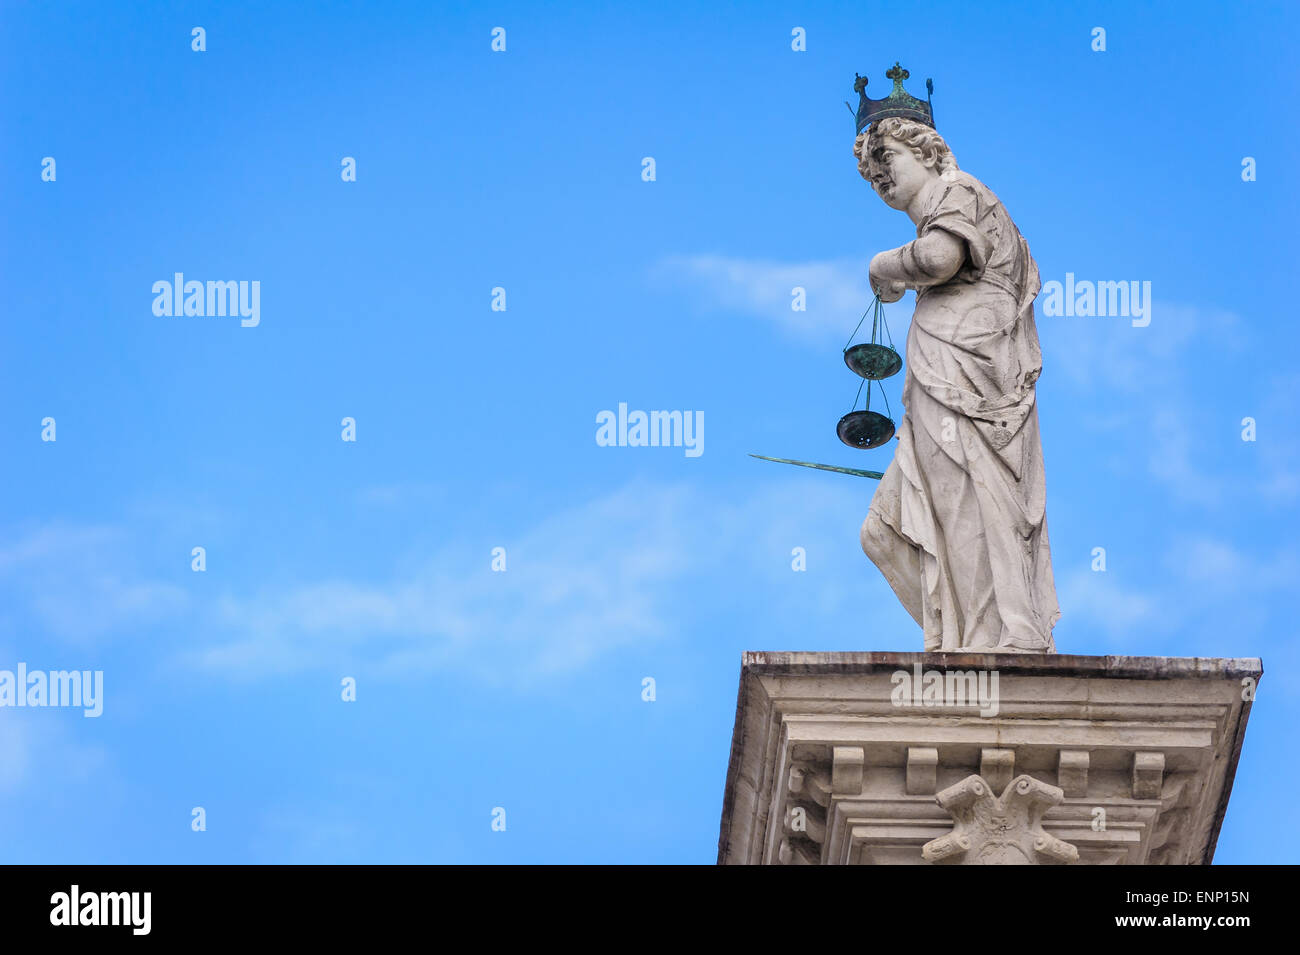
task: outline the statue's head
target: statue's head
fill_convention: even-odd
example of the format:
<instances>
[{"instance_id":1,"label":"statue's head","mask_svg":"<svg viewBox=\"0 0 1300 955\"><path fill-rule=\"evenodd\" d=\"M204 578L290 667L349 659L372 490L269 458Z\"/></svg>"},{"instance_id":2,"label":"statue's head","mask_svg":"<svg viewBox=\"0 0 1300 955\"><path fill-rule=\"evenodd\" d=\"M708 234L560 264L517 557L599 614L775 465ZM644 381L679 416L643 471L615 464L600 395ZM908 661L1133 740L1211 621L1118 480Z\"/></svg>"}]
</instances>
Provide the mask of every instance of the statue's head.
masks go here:
<instances>
[{"instance_id":1,"label":"statue's head","mask_svg":"<svg viewBox=\"0 0 1300 955\"><path fill-rule=\"evenodd\" d=\"M930 181L958 168L956 161L943 138L932 127L907 119L892 117L878 120L856 138L854 150L860 172L886 204L896 209L907 210L918 194Z\"/></svg>"}]
</instances>

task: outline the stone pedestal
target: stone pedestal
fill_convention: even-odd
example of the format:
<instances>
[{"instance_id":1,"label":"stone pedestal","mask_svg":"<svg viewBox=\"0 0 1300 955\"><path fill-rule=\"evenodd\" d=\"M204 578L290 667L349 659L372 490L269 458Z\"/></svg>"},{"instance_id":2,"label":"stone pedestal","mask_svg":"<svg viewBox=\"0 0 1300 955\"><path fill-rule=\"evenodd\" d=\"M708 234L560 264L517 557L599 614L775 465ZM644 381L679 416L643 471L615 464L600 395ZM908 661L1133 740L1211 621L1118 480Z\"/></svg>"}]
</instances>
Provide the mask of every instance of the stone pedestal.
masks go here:
<instances>
[{"instance_id":1,"label":"stone pedestal","mask_svg":"<svg viewBox=\"0 0 1300 955\"><path fill-rule=\"evenodd\" d=\"M1262 665L1259 659L1070 656L1057 654L746 652L744 657L719 840L719 864L1209 864L1213 858Z\"/></svg>"}]
</instances>

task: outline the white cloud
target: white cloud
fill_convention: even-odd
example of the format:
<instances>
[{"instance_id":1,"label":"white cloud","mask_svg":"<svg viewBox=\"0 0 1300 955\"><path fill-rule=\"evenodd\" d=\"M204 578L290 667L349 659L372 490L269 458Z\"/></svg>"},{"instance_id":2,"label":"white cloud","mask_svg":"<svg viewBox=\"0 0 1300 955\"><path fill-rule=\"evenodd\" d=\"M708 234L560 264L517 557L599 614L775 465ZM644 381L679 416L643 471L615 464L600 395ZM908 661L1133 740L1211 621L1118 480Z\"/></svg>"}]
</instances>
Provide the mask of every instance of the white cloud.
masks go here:
<instances>
[{"instance_id":1,"label":"white cloud","mask_svg":"<svg viewBox=\"0 0 1300 955\"><path fill-rule=\"evenodd\" d=\"M0 719L0 794L17 789L27 777L32 757L30 735L26 726L11 718Z\"/></svg>"},{"instance_id":2,"label":"white cloud","mask_svg":"<svg viewBox=\"0 0 1300 955\"><path fill-rule=\"evenodd\" d=\"M1226 596L1243 599L1249 594L1293 591L1300 578L1300 551L1293 547L1279 550L1268 556L1256 556L1243 553L1229 541L1205 535L1183 537L1173 542L1167 556L1166 564L1179 579L1187 582L1190 593L1181 601L1218 600Z\"/></svg>"},{"instance_id":3,"label":"white cloud","mask_svg":"<svg viewBox=\"0 0 1300 955\"><path fill-rule=\"evenodd\" d=\"M678 638L699 624L698 606L749 605L758 591L771 615L788 614L787 629L810 613L825 621L847 620L864 590L889 605L893 598L856 548L856 534L875 485L851 477L790 473L777 465L752 462L754 479L743 495L691 486L635 482L541 519L506 539L444 544L421 562L376 578L287 576L287 583L228 587L217 597L198 584L190 591L148 579L135 552L147 527L49 525L0 548L0 596L8 595L3 629L29 646L44 639L109 644L126 634L134 640L161 639L159 660L216 671L234 679L259 679L269 674L326 668L342 674L397 677L443 669L486 682L522 683L580 670L604 654ZM793 546L806 548L810 573L797 574L789 567ZM492 547L506 547L507 571L491 571ZM833 552L852 555L850 562L827 558ZM185 642L170 639L183 626ZM720 581L736 589L716 592Z\"/></svg>"},{"instance_id":4,"label":"white cloud","mask_svg":"<svg viewBox=\"0 0 1300 955\"><path fill-rule=\"evenodd\" d=\"M707 581L735 580L740 594L777 579L791 582L790 548L800 544L821 560L829 533L853 542L871 493L856 479L825 476L825 491L809 490L809 482L759 483L739 502L691 487L637 482L544 519L511 540L487 543L467 561L464 549L449 548L410 572L375 582L334 579L303 582L290 588L224 599L215 631L226 636L192 654L191 662L246 678L316 666L365 668L365 672L393 676L451 669L488 682L529 682L580 669L602 655L624 648L668 640L696 624L692 595ZM860 564L820 576L822 612L849 605L867 558ZM793 586L763 591L774 607L805 591ZM499 544L507 548L507 571L492 572L490 548Z\"/></svg>"},{"instance_id":5,"label":"white cloud","mask_svg":"<svg viewBox=\"0 0 1300 955\"><path fill-rule=\"evenodd\" d=\"M75 741L67 726L69 712L44 708L5 708L0 711L0 798L33 785L52 787L81 783L100 774L108 766L107 751L100 745ZM76 712L71 725L75 730L84 731L81 714Z\"/></svg>"},{"instance_id":6,"label":"white cloud","mask_svg":"<svg viewBox=\"0 0 1300 955\"><path fill-rule=\"evenodd\" d=\"M873 299L867 275L869 261L866 257L792 263L704 254L665 257L655 270L658 276L688 283L702 292L708 305L763 318L779 325L786 333L811 343L838 340L843 343ZM806 290L806 311L792 311L792 290L797 286ZM905 310L898 309L895 334L906 328Z\"/></svg>"},{"instance_id":7,"label":"white cloud","mask_svg":"<svg viewBox=\"0 0 1300 955\"><path fill-rule=\"evenodd\" d=\"M1229 498L1229 482L1221 470L1206 465L1203 449L1211 442L1197 429L1206 427L1204 409L1206 382L1194 376L1193 349L1210 341L1225 354L1245 348L1240 319L1235 314L1219 309L1164 302L1156 297L1149 327L1134 327L1128 319L1109 317L1048 317L1038 314L1039 337L1043 348L1045 377L1059 373L1091 397L1093 404L1083 415L1084 422L1138 447L1148 475L1178 500L1204 508L1222 507Z\"/></svg>"},{"instance_id":8,"label":"white cloud","mask_svg":"<svg viewBox=\"0 0 1300 955\"><path fill-rule=\"evenodd\" d=\"M1078 570L1057 582L1059 604L1062 611L1062 625L1067 624L1074 632L1086 633L1087 627L1080 628L1080 624L1094 623L1110 637L1125 641L1136 641L1158 618L1158 595L1123 586L1111 571L1101 572ZM1070 652L1069 648L1061 646L1058 634L1058 652Z\"/></svg>"},{"instance_id":9,"label":"white cloud","mask_svg":"<svg viewBox=\"0 0 1300 955\"><path fill-rule=\"evenodd\" d=\"M0 595L7 609L0 623L6 632L15 628L10 619L18 608L30 614L45 633L70 642L86 642L119 629L126 623L143 623L167 617L186 605L185 591L166 582L148 579L137 572L130 537L122 529L99 525L85 526L54 523L35 529L0 547Z\"/></svg>"},{"instance_id":10,"label":"white cloud","mask_svg":"<svg viewBox=\"0 0 1300 955\"><path fill-rule=\"evenodd\" d=\"M1257 556L1244 552L1228 540L1205 534L1188 534L1170 540L1158 566L1134 568L1131 572L1078 570L1058 579L1058 596L1063 613L1062 624L1072 634L1104 633L1126 652L1154 653L1174 642L1180 655L1259 655L1263 650L1289 644L1289 637L1278 641L1273 609L1293 591L1300 576L1300 550L1292 547ZM1069 646L1061 644L1062 634L1058 632L1058 650L1070 653Z\"/></svg>"},{"instance_id":11,"label":"white cloud","mask_svg":"<svg viewBox=\"0 0 1300 955\"><path fill-rule=\"evenodd\" d=\"M1045 373L1062 373L1077 385L1129 395L1158 396L1174 391L1181 394L1188 385L1185 358L1190 347L1213 340L1218 349L1241 350L1241 320L1233 313L1210 307L1188 306L1156 299L1152 308L1151 325L1135 328L1127 318L1109 317L1047 316L1042 313L1042 297L1038 298L1036 320L1044 354Z\"/></svg>"},{"instance_id":12,"label":"white cloud","mask_svg":"<svg viewBox=\"0 0 1300 955\"><path fill-rule=\"evenodd\" d=\"M1221 503L1225 480L1223 476L1206 467L1203 454L1196 453L1205 443L1198 441L1187 415L1187 405L1180 401L1155 397L1144 416L1149 437L1147 461L1148 473L1182 500L1208 507Z\"/></svg>"},{"instance_id":13,"label":"white cloud","mask_svg":"<svg viewBox=\"0 0 1300 955\"><path fill-rule=\"evenodd\" d=\"M1282 505L1294 504L1300 497L1300 430L1295 427L1295 409L1300 403L1300 375L1285 374L1268 382L1260 409L1244 408L1242 415L1256 418L1256 441L1252 444L1242 444L1253 450L1259 459L1259 493L1269 502Z\"/></svg>"},{"instance_id":14,"label":"white cloud","mask_svg":"<svg viewBox=\"0 0 1300 955\"><path fill-rule=\"evenodd\" d=\"M505 673L547 673L581 666L599 652L631 643L657 639L665 633L662 594L667 583L685 572L690 556L679 540L681 493L646 487L631 487L542 521L513 541L493 542L506 547L507 570L492 572L490 546L470 557L450 549L405 576L373 584L337 579L305 583L288 590L225 600L221 630L242 635L203 652L199 658L208 666L259 672L300 668L315 659L356 657L384 672L432 669L453 663L490 678Z\"/></svg>"},{"instance_id":15,"label":"white cloud","mask_svg":"<svg viewBox=\"0 0 1300 955\"><path fill-rule=\"evenodd\" d=\"M373 853L373 837L364 815L360 818L337 803L304 804L301 800L289 804L273 806L260 812L257 828L249 840L254 853L278 864L316 864L359 859L367 853ZM345 793L346 805L356 805L355 794Z\"/></svg>"}]
</instances>

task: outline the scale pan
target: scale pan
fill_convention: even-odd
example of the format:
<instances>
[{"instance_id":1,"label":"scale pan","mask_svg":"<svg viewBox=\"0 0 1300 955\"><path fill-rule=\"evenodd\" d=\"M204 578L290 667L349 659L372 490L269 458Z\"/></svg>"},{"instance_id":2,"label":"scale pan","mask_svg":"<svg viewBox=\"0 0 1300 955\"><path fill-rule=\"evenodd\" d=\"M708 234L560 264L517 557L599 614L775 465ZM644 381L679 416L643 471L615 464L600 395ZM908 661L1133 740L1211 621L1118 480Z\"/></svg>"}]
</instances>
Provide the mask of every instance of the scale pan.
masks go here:
<instances>
[{"instance_id":1,"label":"scale pan","mask_svg":"<svg viewBox=\"0 0 1300 955\"><path fill-rule=\"evenodd\" d=\"M848 348L844 353L845 364L860 377L870 380L881 380L897 374L902 366L902 359L893 348L878 343L862 343Z\"/></svg>"},{"instance_id":2,"label":"scale pan","mask_svg":"<svg viewBox=\"0 0 1300 955\"><path fill-rule=\"evenodd\" d=\"M895 433L894 423L888 418L875 412L867 411L853 411L842 417L837 426L837 433L841 441L850 447L860 449L871 449L879 447L886 443Z\"/></svg>"}]
</instances>

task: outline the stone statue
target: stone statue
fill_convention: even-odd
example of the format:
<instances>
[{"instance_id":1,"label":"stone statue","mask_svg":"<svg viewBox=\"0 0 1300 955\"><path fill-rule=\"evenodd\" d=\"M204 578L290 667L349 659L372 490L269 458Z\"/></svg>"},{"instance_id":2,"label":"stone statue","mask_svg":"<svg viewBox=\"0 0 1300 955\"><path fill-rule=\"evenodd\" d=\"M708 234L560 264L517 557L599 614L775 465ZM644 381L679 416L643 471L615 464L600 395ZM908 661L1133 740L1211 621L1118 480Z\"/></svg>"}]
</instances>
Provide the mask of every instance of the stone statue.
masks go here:
<instances>
[{"instance_id":1,"label":"stone statue","mask_svg":"<svg viewBox=\"0 0 1300 955\"><path fill-rule=\"evenodd\" d=\"M916 240L874 256L870 264L870 284L884 302L897 302L908 288L916 291L916 304L905 352L904 408L896 452L876 491L861 531L861 545L923 631L925 651L1056 652L1051 631L1060 616L1054 586L1045 513L1045 479L1034 394L1042 363L1032 307L1041 283L1027 244L998 198L977 179L960 170L947 144L934 129L930 104L909 96L901 86L908 73L897 65L886 74L895 81L892 95L878 101L866 98L864 77L854 87L861 94L855 150L859 171L886 204L907 214L916 226Z\"/></svg>"}]
</instances>

